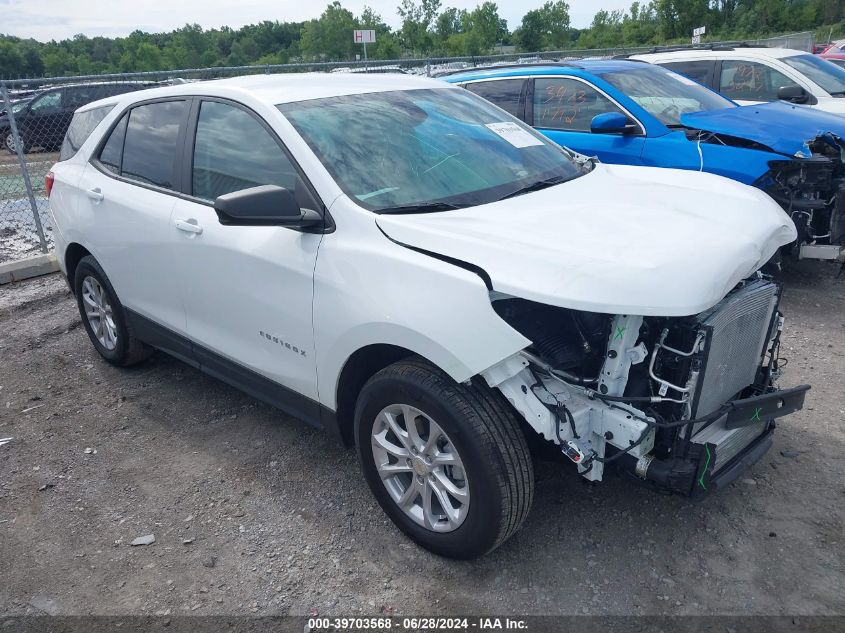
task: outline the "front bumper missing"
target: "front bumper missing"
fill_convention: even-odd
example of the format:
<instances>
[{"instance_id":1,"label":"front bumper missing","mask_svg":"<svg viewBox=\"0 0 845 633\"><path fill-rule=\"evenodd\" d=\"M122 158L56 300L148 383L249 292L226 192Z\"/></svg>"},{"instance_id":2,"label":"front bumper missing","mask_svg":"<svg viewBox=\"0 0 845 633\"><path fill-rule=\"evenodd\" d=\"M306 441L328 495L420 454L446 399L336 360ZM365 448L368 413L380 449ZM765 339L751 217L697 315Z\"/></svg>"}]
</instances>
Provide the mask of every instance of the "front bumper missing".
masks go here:
<instances>
[{"instance_id":1,"label":"front bumper missing","mask_svg":"<svg viewBox=\"0 0 845 633\"><path fill-rule=\"evenodd\" d=\"M698 420L690 420L688 428L702 427L690 440L678 456L662 459L649 457L636 459L632 457L622 460L620 466L659 490L696 498L726 487L767 453L772 444L772 435L776 419L794 413L802 408L809 385L801 386L728 402L716 412Z\"/></svg>"}]
</instances>

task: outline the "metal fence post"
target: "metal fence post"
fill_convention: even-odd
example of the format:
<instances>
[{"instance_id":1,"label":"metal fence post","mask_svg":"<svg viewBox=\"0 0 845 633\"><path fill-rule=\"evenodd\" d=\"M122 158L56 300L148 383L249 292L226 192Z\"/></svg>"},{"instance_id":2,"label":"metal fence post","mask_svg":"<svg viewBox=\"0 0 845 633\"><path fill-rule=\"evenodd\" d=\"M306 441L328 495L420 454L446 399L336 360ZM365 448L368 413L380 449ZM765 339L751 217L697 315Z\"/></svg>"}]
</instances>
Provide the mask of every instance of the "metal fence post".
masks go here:
<instances>
[{"instance_id":1,"label":"metal fence post","mask_svg":"<svg viewBox=\"0 0 845 633\"><path fill-rule=\"evenodd\" d=\"M47 253L48 248L38 208L29 175L28 167L23 152L22 142L17 127L10 97L5 82L0 82L0 88L5 106L10 126L10 130L14 139L16 152L23 180L33 215L34 222L41 246L42 252Z\"/></svg>"}]
</instances>

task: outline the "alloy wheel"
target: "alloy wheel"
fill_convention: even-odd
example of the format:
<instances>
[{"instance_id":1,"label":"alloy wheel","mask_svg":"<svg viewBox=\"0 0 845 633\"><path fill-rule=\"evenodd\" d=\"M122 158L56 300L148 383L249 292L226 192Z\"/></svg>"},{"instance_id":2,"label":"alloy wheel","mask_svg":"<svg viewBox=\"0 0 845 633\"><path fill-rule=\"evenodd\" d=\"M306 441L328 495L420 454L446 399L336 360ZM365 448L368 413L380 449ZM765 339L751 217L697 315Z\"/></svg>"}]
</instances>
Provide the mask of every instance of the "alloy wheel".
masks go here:
<instances>
[{"instance_id":1,"label":"alloy wheel","mask_svg":"<svg viewBox=\"0 0 845 633\"><path fill-rule=\"evenodd\" d=\"M105 291L97 279L91 276L86 276L82 284L82 296L86 317L95 336L101 345L109 351L114 350L117 344L117 328L114 321L113 311Z\"/></svg>"},{"instance_id":2,"label":"alloy wheel","mask_svg":"<svg viewBox=\"0 0 845 633\"><path fill-rule=\"evenodd\" d=\"M406 404L394 404L386 407L377 415L372 431L371 444L376 467L382 481L390 496L403 512L416 523L435 532L452 532L466 520L470 501L470 491L463 463L453 443L440 426L429 416L420 410Z\"/></svg>"}]
</instances>

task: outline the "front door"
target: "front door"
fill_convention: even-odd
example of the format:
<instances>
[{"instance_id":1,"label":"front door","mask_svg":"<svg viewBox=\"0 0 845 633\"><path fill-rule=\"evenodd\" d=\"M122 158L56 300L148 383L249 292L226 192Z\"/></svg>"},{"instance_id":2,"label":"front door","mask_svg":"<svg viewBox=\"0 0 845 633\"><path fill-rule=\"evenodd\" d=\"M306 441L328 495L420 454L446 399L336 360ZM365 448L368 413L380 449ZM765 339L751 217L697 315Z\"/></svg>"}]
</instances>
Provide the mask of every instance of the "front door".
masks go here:
<instances>
[{"instance_id":1,"label":"front door","mask_svg":"<svg viewBox=\"0 0 845 633\"><path fill-rule=\"evenodd\" d=\"M270 183L290 189L303 207L317 208L314 198L278 139L255 113L231 102L208 99L199 103L193 142L186 145L194 148L189 180L185 188L192 196L175 202L171 230L180 240L178 269L181 279L188 331L198 361L207 371L304 418L314 417L309 403L295 397L286 401L286 395L301 394L317 403L316 370L312 322L313 272L322 235L276 226L222 226L212 204L219 195ZM285 390L262 384L255 373Z\"/></svg>"},{"instance_id":2,"label":"front door","mask_svg":"<svg viewBox=\"0 0 845 633\"><path fill-rule=\"evenodd\" d=\"M612 112L630 115L603 93L587 82L570 77L539 77L534 80L533 94L530 105L533 114L532 125L539 131L557 143L589 156L597 156L603 163L640 165L645 138L642 132L631 134L594 134L590 131L592 119L597 115Z\"/></svg>"}]
</instances>

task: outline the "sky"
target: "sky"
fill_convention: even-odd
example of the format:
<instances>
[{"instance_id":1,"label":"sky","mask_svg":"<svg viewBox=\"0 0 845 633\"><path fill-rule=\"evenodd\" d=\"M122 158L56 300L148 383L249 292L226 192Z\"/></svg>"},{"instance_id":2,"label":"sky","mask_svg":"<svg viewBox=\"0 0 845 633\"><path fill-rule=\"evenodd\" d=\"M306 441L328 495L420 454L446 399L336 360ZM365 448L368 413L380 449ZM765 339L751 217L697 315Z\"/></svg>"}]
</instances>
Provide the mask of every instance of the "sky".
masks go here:
<instances>
[{"instance_id":1,"label":"sky","mask_svg":"<svg viewBox=\"0 0 845 633\"><path fill-rule=\"evenodd\" d=\"M124 36L137 29L150 32L170 31L187 23L198 23L205 28L228 26L235 28L264 20L301 21L318 17L328 2L303 2L299 0L279 0L259 2L252 0L0 0L0 33L44 41L65 39L80 33L89 36ZM572 25L581 28L588 26L595 12L601 9L627 9L632 0L568 0ZM395 10L400 0L341 0L343 6L358 16L365 5L371 6L394 28L400 24ZM524 13L542 5L544 0L498 0L499 14L507 20L510 31L518 26ZM484 0L441 0L442 5L470 9Z\"/></svg>"}]
</instances>

